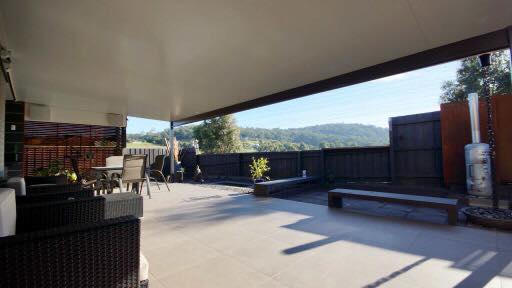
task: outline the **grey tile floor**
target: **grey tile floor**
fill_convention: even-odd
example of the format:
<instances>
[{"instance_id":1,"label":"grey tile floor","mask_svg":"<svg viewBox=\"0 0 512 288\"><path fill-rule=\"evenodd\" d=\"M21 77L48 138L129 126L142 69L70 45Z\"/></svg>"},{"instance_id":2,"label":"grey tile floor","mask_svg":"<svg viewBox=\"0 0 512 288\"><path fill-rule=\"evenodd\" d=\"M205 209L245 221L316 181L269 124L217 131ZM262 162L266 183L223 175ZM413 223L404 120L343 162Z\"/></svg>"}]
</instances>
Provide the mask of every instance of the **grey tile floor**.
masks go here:
<instances>
[{"instance_id":1,"label":"grey tile floor","mask_svg":"<svg viewBox=\"0 0 512 288\"><path fill-rule=\"evenodd\" d=\"M154 288L163 287L512 287L512 234L497 231L439 224L429 221L413 221L404 217L377 216L346 209L330 209L326 206L274 198L257 198L250 195L206 186L186 184L173 184L170 191L153 189L153 199L145 198L142 225L141 249L150 263L150 286ZM389 209L410 215L421 211L411 211L406 207L390 207L375 205L380 209Z\"/></svg>"}]
</instances>

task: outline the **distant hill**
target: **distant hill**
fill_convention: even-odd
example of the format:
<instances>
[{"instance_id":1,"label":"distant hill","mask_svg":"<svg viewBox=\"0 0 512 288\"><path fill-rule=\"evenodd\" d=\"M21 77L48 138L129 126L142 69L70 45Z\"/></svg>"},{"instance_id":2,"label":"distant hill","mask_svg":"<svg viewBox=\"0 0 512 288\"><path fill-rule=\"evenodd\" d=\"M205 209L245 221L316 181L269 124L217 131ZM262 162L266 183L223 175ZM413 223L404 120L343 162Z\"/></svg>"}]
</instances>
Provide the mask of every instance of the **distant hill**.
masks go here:
<instances>
[{"instance_id":1,"label":"distant hill","mask_svg":"<svg viewBox=\"0 0 512 288\"><path fill-rule=\"evenodd\" d=\"M349 124L340 123L336 124L328 124L318 125L300 128L280 129L248 128L240 128L241 136L242 140L249 140L274 141L294 143L303 143L314 148L327 147L341 147L364 146L370 146L387 145L389 142L389 132L387 128L382 128L370 125L356 124Z\"/></svg>"},{"instance_id":2,"label":"distant hill","mask_svg":"<svg viewBox=\"0 0 512 288\"><path fill-rule=\"evenodd\" d=\"M339 124L328 124L318 125L300 128L280 129L250 128L244 127L240 127L240 133L245 151L279 151L315 149L331 147L377 146L382 145L387 145L389 142L389 132L387 128L382 128L370 125L337 123ZM149 132L140 134L128 134L128 142L145 142L160 145L164 144L163 138L167 136L166 132ZM177 140L186 145L193 139L193 125L176 128L175 133Z\"/></svg>"}]
</instances>

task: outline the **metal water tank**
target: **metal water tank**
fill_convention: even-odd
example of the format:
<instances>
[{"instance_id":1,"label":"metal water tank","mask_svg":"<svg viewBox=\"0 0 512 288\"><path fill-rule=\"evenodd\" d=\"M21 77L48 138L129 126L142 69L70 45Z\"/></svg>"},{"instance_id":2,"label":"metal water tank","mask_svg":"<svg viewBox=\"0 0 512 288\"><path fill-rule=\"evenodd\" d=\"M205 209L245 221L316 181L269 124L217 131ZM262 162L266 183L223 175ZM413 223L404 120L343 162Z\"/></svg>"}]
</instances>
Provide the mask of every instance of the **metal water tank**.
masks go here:
<instances>
[{"instance_id":1,"label":"metal water tank","mask_svg":"<svg viewBox=\"0 0 512 288\"><path fill-rule=\"evenodd\" d=\"M465 146L466 176L466 184L468 193L475 196L484 197L490 197L492 194L492 184L489 145L484 143L476 143L474 144L469 144Z\"/></svg>"},{"instance_id":2,"label":"metal water tank","mask_svg":"<svg viewBox=\"0 0 512 288\"><path fill-rule=\"evenodd\" d=\"M470 93L468 99L472 136L472 143L465 146L466 179L467 192L471 195L482 197L488 197L492 196L492 180L491 161L489 145L485 143L480 143L480 133L478 109L478 95L475 93Z\"/></svg>"}]
</instances>

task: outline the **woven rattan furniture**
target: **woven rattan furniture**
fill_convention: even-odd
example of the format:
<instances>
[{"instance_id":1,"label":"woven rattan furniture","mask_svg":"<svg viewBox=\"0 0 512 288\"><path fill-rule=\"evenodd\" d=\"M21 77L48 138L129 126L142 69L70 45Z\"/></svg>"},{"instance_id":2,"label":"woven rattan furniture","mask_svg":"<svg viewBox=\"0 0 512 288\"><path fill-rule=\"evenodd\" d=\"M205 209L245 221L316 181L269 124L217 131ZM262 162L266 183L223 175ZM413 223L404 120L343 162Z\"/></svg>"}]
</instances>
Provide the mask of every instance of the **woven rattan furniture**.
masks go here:
<instances>
[{"instance_id":1,"label":"woven rattan furniture","mask_svg":"<svg viewBox=\"0 0 512 288\"><path fill-rule=\"evenodd\" d=\"M78 199L89 198L94 197L94 190L89 188L73 192L59 192L34 194L30 196L20 196L16 197L16 203L27 203L44 202L60 200L73 199Z\"/></svg>"},{"instance_id":2,"label":"woven rattan furniture","mask_svg":"<svg viewBox=\"0 0 512 288\"><path fill-rule=\"evenodd\" d=\"M24 233L0 238L0 270L3 274L0 278L0 287L69 287L84 288L139 287L140 220L132 216L128 216L91 223L72 225L34 232Z\"/></svg>"},{"instance_id":3,"label":"woven rattan furniture","mask_svg":"<svg viewBox=\"0 0 512 288\"><path fill-rule=\"evenodd\" d=\"M82 185L79 183L72 183L74 184L70 184L48 185L39 185L39 184L31 186L27 186L26 189L26 195L29 196L42 194L46 193L67 192L76 192L82 190Z\"/></svg>"},{"instance_id":4,"label":"woven rattan furniture","mask_svg":"<svg viewBox=\"0 0 512 288\"><path fill-rule=\"evenodd\" d=\"M26 232L30 231L43 230L56 227L84 223L92 223L101 221L105 219L105 199L101 197L91 197L93 198L61 200L48 202L26 203L20 203L16 205L17 212L16 233Z\"/></svg>"},{"instance_id":5,"label":"woven rattan furniture","mask_svg":"<svg viewBox=\"0 0 512 288\"><path fill-rule=\"evenodd\" d=\"M105 213L104 215L106 219L119 217L131 215L137 217L143 217L143 197L137 194L130 192L125 192L123 193L118 193L110 194L99 196L105 199Z\"/></svg>"},{"instance_id":6,"label":"woven rattan furniture","mask_svg":"<svg viewBox=\"0 0 512 288\"><path fill-rule=\"evenodd\" d=\"M25 177L26 186L45 184L53 184L60 185L67 184L67 176L65 175L61 175L57 176L29 176Z\"/></svg>"},{"instance_id":7,"label":"woven rattan furniture","mask_svg":"<svg viewBox=\"0 0 512 288\"><path fill-rule=\"evenodd\" d=\"M158 182L158 178L162 178L166 186L168 191L170 191L168 184L167 178L164 176L163 172L164 164L166 157L165 155L157 155L153 164L151 165L149 173L151 181L152 180L154 180L157 185L158 189L160 189L159 183Z\"/></svg>"},{"instance_id":8,"label":"woven rattan furniture","mask_svg":"<svg viewBox=\"0 0 512 288\"><path fill-rule=\"evenodd\" d=\"M85 198L94 197L94 190L90 188L82 188L80 184L66 184L64 185L38 186L32 186L27 189L27 196L18 196L16 200L18 204L19 203L28 203L49 201L58 200L62 200L72 198L78 199Z\"/></svg>"}]
</instances>

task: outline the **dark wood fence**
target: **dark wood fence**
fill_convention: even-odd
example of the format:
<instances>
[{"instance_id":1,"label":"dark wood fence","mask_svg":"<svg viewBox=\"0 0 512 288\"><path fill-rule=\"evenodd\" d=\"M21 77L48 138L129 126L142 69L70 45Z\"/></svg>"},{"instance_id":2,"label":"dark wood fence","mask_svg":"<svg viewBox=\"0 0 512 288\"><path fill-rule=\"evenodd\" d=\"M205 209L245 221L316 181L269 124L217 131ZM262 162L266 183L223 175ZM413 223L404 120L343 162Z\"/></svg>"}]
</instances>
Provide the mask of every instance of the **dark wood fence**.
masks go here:
<instances>
[{"instance_id":1,"label":"dark wood fence","mask_svg":"<svg viewBox=\"0 0 512 288\"><path fill-rule=\"evenodd\" d=\"M393 182L399 184L426 186L439 186L442 182L442 161L439 112L429 113L391 118L390 123L391 146L338 148L304 151L214 154L204 154L196 155L192 149L181 155L186 171L191 173L198 164L205 176L210 178L221 177L234 178L239 177L250 178L249 165L253 158L266 157L269 161L270 169L269 176L273 179L294 177L302 175L302 170L306 170L308 175L321 177L323 181L343 183ZM154 156L166 153L163 149L132 149L125 149L125 154L145 154L149 156L148 164L152 163Z\"/></svg>"},{"instance_id":2,"label":"dark wood fence","mask_svg":"<svg viewBox=\"0 0 512 288\"><path fill-rule=\"evenodd\" d=\"M197 155L197 162L200 166L204 174L210 177L250 177L249 165L253 158L257 158L264 157L268 159L270 168L269 177L274 179L294 177L302 175L302 170L306 170L308 175L324 177L331 181L342 182L365 181L390 181L389 164L389 147L384 147L344 148L339 148L294 152L272 152L250 153L215 154L205 154Z\"/></svg>"},{"instance_id":3,"label":"dark wood fence","mask_svg":"<svg viewBox=\"0 0 512 288\"><path fill-rule=\"evenodd\" d=\"M440 111L434 112L390 118L390 127L391 167L393 182L403 184L440 186L443 182L443 168L440 120Z\"/></svg>"},{"instance_id":4,"label":"dark wood fence","mask_svg":"<svg viewBox=\"0 0 512 288\"><path fill-rule=\"evenodd\" d=\"M390 172L389 149L388 145L381 147L367 147L347 148L323 149L325 165L325 176L332 181L339 182L364 182L369 181L373 182L390 181Z\"/></svg>"}]
</instances>

